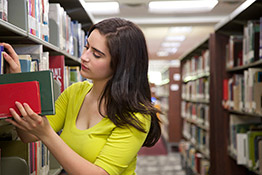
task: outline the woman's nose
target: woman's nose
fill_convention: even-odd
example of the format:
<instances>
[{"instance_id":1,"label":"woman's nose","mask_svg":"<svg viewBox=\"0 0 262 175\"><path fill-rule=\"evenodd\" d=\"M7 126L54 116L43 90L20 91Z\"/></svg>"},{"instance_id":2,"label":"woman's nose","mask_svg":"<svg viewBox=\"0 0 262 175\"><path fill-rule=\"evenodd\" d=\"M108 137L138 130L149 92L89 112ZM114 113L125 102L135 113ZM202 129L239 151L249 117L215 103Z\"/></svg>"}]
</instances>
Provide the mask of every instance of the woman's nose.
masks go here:
<instances>
[{"instance_id":1,"label":"woman's nose","mask_svg":"<svg viewBox=\"0 0 262 175\"><path fill-rule=\"evenodd\" d=\"M86 62L90 61L89 57L89 53L88 50L87 50L83 52L81 56L81 60L82 60Z\"/></svg>"}]
</instances>

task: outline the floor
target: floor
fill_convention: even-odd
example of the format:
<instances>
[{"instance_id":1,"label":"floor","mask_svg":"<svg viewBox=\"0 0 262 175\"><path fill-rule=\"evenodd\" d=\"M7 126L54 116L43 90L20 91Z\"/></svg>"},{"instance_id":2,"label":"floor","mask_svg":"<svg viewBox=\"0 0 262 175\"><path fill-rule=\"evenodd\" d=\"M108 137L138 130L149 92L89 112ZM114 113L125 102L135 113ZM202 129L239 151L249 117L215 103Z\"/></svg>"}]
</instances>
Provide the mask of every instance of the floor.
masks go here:
<instances>
[{"instance_id":1,"label":"floor","mask_svg":"<svg viewBox=\"0 0 262 175\"><path fill-rule=\"evenodd\" d=\"M163 138L160 138L158 142L154 146L150 148L142 147L138 154L137 161L136 174L139 175L186 175L185 171L182 169L181 160L180 154L177 151L177 149L171 149L171 146L166 143Z\"/></svg>"},{"instance_id":2,"label":"floor","mask_svg":"<svg viewBox=\"0 0 262 175\"><path fill-rule=\"evenodd\" d=\"M181 164L180 157L179 153L175 152L172 152L165 155L139 155L137 159L137 163L136 174L139 175L186 175L185 171L182 168Z\"/></svg>"}]
</instances>

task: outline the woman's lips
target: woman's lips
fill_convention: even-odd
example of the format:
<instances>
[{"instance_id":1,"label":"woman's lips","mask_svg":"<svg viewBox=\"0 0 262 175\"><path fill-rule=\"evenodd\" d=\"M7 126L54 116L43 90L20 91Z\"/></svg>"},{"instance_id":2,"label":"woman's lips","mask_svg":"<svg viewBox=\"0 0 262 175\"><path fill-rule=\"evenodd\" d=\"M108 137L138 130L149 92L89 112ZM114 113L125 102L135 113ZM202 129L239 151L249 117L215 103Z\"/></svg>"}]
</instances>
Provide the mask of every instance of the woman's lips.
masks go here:
<instances>
[{"instance_id":1,"label":"woman's lips","mask_svg":"<svg viewBox=\"0 0 262 175\"><path fill-rule=\"evenodd\" d=\"M82 64L81 63L81 68L85 70L89 70L89 68Z\"/></svg>"}]
</instances>

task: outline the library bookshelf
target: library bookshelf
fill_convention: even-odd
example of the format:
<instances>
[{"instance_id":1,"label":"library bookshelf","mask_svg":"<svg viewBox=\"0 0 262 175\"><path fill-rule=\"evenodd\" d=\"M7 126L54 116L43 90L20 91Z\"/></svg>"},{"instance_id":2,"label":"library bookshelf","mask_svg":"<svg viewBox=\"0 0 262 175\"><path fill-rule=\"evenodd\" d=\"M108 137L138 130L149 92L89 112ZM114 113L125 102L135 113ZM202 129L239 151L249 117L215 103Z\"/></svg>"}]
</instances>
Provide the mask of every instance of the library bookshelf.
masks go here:
<instances>
[{"instance_id":1,"label":"library bookshelf","mask_svg":"<svg viewBox=\"0 0 262 175\"><path fill-rule=\"evenodd\" d=\"M9 6L5 6L8 13L5 18L0 17L0 42L8 43L14 46L15 50L20 52L21 50L24 52L18 53L18 56L26 54L31 56L32 60L36 58L39 68L33 71L49 70L49 61L45 62L45 64L40 66L41 61L44 62L44 56L48 61L49 57L53 59L57 57L62 57L63 68L66 74L72 69L79 70L80 62L80 56L81 52L80 48L83 48L84 41L86 33L93 22L89 14L85 9L83 0L45 0L41 1L37 0L5 0L0 2L1 7L6 1ZM4 134L5 136L12 137L12 139L7 141L0 141L1 149L1 170L0 174L20 174L27 175L31 174L48 175L46 174L52 175L59 174L61 167L59 164L45 146L40 142L34 142L29 144L25 144L16 139L17 136L12 125L8 124L3 120L0 120L0 135ZM63 22L64 26L61 27L49 12L57 7L63 10ZM33 147L34 149L34 154L41 157L35 157L32 159L42 159L42 165L44 160L46 166L41 168L40 161L32 163L29 150ZM72 21L80 32L78 36L72 36L68 31L74 29L69 29ZM39 9L31 9L30 3L34 3L40 7ZM65 77L64 83L70 84L71 79ZM24 50L33 48L38 48L32 53ZM20 144L19 151L16 153L15 149L8 149L8 147L17 148ZM59 83L55 83L54 87L60 91ZM70 47L68 37L72 37L72 41ZM60 34L62 29L64 33L63 37ZM9 152L3 152L6 148ZM40 169L35 168L37 165ZM6 158L2 156L7 155ZM1 15L3 14L1 10Z\"/></svg>"},{"instance_id":2,"label":"library bookshelf","mask_svg":"<svg viewBox=\"0 0 262 175\"><path fill-rule=\"evenodd\" d=\"M246 1L227 17L215 26L215 30L212 34L189 53L181 59L183 60L191 59L195 55L199 54L199 50L208 49L210 59L209 82L209 103L204 102L209 106L209 156L208 158L210 166L208 168L209 174L216 175L254 175L262 173L261 158L261 127L262 123L261 106L261 80L257 78L261 71L261 43L262 33L261 17L262 1L250 1ZM187 136L186 139L189 143L186 148L192 148L203 157L205 157L201 151L197 149L198 145L192 144L192 142ZM195 163L193 169L200 164L197 163L197 155L189 157L184 156L187 162L185 163ZM205 167L199 167L199 174L203 174ZM190 103L202 103L201 99ZM194 121L188 121L195 125L199 125ZM188 102L182 101L182 105ZM185 123L188 123L187 118ZM246 151L246 156L243 155Z\"/></svg>"}]
</instances>

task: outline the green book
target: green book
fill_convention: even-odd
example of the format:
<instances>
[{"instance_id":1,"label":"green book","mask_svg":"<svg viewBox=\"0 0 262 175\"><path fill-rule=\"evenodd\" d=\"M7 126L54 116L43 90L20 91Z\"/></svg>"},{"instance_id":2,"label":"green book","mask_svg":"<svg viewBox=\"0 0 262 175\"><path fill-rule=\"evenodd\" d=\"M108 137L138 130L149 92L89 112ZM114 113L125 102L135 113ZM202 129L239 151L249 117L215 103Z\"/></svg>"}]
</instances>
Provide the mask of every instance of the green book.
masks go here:
<instances>
[{"instance_id":1,"label":"green book","mask_svg":"<svg viewBox=\"0 0 262 175\"><path fill-rule=\"evenodd\" d=\"M48 71L25 72L21 73L4 74L0 75L0 84L4 84L21 82L32 81L39 81L40 88L41 104L41 114L39 115L54 115L55 113L55 108L54 89L54 82L53 75L52 71L46 70Z\"/></svg>"},{"instance_id":2,"label":"green book","mask_svg":"<svg viewBox=\"0 0 262 175\"><path fill-rule=\"evenodd\" d=\"M262 131L251 131L247 132L248 134L248 140L249 154L248 167L254 170L256 161L255 160L256 155L254 154L256 153L255 146L256 142L255 144L255 138L259 136L262 136Z\"/></svg>"}]
</instances>

